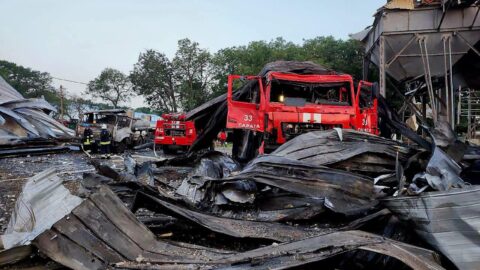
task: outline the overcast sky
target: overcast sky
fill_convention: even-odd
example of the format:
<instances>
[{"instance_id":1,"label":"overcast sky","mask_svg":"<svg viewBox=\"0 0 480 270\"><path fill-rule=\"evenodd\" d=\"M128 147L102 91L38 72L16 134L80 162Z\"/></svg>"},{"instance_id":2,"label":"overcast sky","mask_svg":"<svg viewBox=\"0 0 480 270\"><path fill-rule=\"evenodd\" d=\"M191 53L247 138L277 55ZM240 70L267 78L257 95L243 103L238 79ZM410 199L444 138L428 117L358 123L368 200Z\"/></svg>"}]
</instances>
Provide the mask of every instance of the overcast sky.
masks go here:
<instances>
[{"instance_id":1,"label":"overcast sky","mask_svg":"<svg viewBox=\"0 0 480 270\"><path fill-rule=\"evenodd\" d=\"M349 34L360 31L372 23L374 12L387 1L381 0L360 1L356 0L177 0L82 0L78 1L60 0L0 0L0 59L9 61L38 70L48 72L54 77L63 78L81 82L87 82L94 78L106 67L112 67L128 73L137 59L140 52L151 48L165 53L170 57L174 54L178 40L186 37L198 42L202 47L214 52L221 48L238 45L245 45L254 40L270 40L280 36L296 43L301 43L302 40L324 35L332 35L337 38L347 39ZM63 85L69 93L81 94L86 89L84 85L54 80L56 86ZM128 106L139 107L143 105L142 98L134 98Z\"/></svg>"}]
</instances>

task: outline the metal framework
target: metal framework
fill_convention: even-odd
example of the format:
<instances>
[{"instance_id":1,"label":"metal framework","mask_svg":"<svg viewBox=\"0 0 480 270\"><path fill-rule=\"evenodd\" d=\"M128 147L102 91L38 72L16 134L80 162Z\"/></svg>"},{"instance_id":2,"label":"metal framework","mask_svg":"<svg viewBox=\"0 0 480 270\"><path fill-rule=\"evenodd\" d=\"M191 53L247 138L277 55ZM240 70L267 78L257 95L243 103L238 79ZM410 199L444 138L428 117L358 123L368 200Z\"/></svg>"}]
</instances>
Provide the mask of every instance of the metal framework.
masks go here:
<instances>
[{"instance_id":1,"label":"metal framework","mask_svg":"<svg viewBox=\"0 0 480 270\"><path fill-rule=\"evenodd\" d=\"M420 78L425 81L428 96L428 100L423 96L418 98L425 102L429 102L434 122L441 116L451 124L452 128L455 128L457 111L455 108L458 96L458 88L467 87L459 85L461 78L455 78L462 75L452 71L456 63L471 51L480 57L480 51L474 47L480 40L480 22L477 18L479 13L478 1L471 6L459 5L450 1L444 1L442 5L423 7L416 7L412 9L389 9L387 6L377 12L373 26L368 33L361 32L355 38L364 41L366 52L364 62L364 80L368 80L368 71L371 62L379 68L379 79L380 93L385 97L387 89L386 83L387 75L398 83ZM433 82L433 77L442 79Z\"/></svg>"}]
</instances>

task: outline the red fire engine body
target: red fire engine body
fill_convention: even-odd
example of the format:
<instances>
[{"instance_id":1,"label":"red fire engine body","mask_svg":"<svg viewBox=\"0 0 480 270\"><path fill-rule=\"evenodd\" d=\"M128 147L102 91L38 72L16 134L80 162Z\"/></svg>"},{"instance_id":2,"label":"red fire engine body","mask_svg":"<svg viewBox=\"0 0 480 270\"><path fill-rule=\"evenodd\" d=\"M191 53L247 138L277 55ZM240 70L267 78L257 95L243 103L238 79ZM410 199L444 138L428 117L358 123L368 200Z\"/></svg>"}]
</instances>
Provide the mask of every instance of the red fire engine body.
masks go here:
<instances>
[{"instance_id":1,"label":"red fire engine body","mask_svg":"<svg viewBox=\"0 0 480 270\"><path fill-rule=\"evenodd\" d=\"M155 137L154 141L155 145L160 145L166 154L167 153L173 152L176 150L185 150L192 145L196 138L196 133L195 126L193 121L186 121L186 113L171 113L169 114L163 114L162 116L163 120L158 120L156 126Z\"/></svg>"},{"instance_id":2,"label":"red fire engine body","mask_svg":"<svg viewBox=\"0 0 480 270\"><path fill-rule=\"evenodd\" d=\"M273 148L302 133L317 130L331 129L336 127L363 131L378 135L377 100L373 91L373 84L365 81L359 81L356 92L352 75L304 75L276 72L270 72L265 77L230 75L228 81L227 103L228 105L227 128L236 129L246 129L264 133L264 146ZM236 79L247 80L258 80L258 94L255 101L239 101L233 99L233 84Z\"/></svg>"}]
</instances>

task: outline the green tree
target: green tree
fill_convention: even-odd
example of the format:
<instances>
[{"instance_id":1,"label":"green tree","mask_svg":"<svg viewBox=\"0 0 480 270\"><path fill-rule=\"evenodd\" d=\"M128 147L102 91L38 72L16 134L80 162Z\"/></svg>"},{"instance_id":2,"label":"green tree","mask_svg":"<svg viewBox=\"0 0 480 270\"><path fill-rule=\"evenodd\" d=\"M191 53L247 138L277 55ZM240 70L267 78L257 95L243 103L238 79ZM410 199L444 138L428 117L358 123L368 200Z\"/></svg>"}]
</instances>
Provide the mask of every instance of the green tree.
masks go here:
<instances>
[{"instance_id":1,"label":"green tree","mask_svg":"<svg viewBox=\"0 0 480 270\"><path fill-rule=\"evenodd\" d=\"M357 78L361 78L362 73L363 48L360 42L352 39L345 41L330 36L325 37L318 37L311 39L304 40L302 47L303 58L323 65L334 70L352 75Z\"/></svg>"},{"instance_id":2,"label":"green tree","mask_svg":"<svg viewBox=\"0 0 480 270\"><path fill-rule=\"evenodd\" d=\"M39 98L43 97L52 104L59 105L59 96L52 84L52 78L49 73L34 70L16 64L11 62L0 60L0 75L15 89L26 98Z\"/></svg>"},{"instance_id":3,"label":"green tree","mask_svg":"<svg viewBox=\"0 0 480 270\"><path fill-rule=\"evenodd\" d=\"M357 78L361 77L362 70L363 48L359 41L351 40L346 41L328 36L304 40L303 43L298 45L287 41L280 37L269 42L263 41L255 41L251 42L246 46L239 46L222 49L215 53L212 58L212 62L214 73L213 77L217 83L212 88L212 97L220 95L226 92L227 74L253 75L258 74L265 65L270 62L280 60L312 61L337 71L350 74Z\"/></svg>"},{"instance_id":4,"label":"green tree","mask_svg":"<svg viewBox=\"0 0 480 270\"><path fill-rule=\"evenodd\" d=\"M117 108L121 102L125 102L129 101L133 94L131 90L131 85L129 79L126 75L119 71L115 69L109 68L105 68L98 77L91 81L89 83L87 87L87 93L92 95L95 98L99 98L111 104L115 108Z\"/></svg>"},{"instance_id":5,"label":"green tree","mask_svg":"<svg viewBox=\"0 0 480 270\"><path fill-rule=\"evenodd\" d=\"M183 39L178 41L178 49L172 61L176 82L179 88L179 94L182 106L186 110L190 110L200 105L209 99L212 79L211 60L211 54L206 50L199 47L199 44L188 39Z\"/></svg>"},{"instance_id":6,"label":"green tree","mask_svg":"<svg viewBox=\"0 0 480 270\"><path fill-rule=\"evenodd\" d=\"M214 97L222 94L226 92L227 76L230 74L251 75L258 74L265 65L270 62L280 60L305 60L300 47L294 43L285 41L284 39L279 37L269 42L263 41L255 41L251 42L246 46L231 47L220 50L213 56L212 61L214 73L214 78L217 84L212 87L213 91L212 96Z\"/></svg>"},{"instance_id":7,"label":"green tree","mask_svg":"<svg viewBox=\"0 0 480 270\"><path fill-rule=\"evenodd\" d=\"M77 95L72 95L68 97L67 97L64 102L65 110L66 111L64 111L66 115L70 120L74 119L78 119L81 115L91 109L92 105L92 102Z\"/></svg>"},{"instance_id":8,"label":"green tree","mask_svg":"<svg viewBox=\"0 0 480 270\"><path fill-rule=\"evenodd\" d=\"M138 60L130 74L130 79L133 85L133 89L139 94L143 95L150 106L154 110L162 112L177 112L181 109L186 111L194 108L208 100L210 96L212 83L211 55L207 50L200 48L198 42L193 42L188 39L183 39L178 41L178 48L172 61L169 60L163 53L152 50L148 50L140 55Z\"/></svg>"},{"instance_id":9,"label":"green tree","mask_svg":"<svg viewBox=\"0 0 480 270\"><path fill-rule=\"evenodd\" d=\"M148 50L145 52L140 54L138 60L130 74L130 79L133 85L135 92L144 96L148 104L154 110L165 112L177 112L179 108L178 93L177 85L174 79L174 73L172 64L165 54L152 50Z\"/></svg>"},{"instance_id":10,"label":"green tree","mask_svg":"<svg viewBox=\"0 0 480 270\"><path fill-rule=\"evenodd\" d=\"M312 61L337 71L347 73L360 78L362 70L363 49L360 43L354 40L342 40L328 36L304 40L301 44L291 43L280 37L269 41L252 41L247 45L224 48L212 55L207 50L200 48L199 44L188 39L178 40L178 48L172 62L163 54L152 50L142 53L130 76L136 92L145 96L148 103L152 108L164 112L178 111L177 109L189 110L196 107L211 98L226 93L227 76L231 74L250 75L258 74L267 63L280 60Z\"/></svg>"}]
</instances>

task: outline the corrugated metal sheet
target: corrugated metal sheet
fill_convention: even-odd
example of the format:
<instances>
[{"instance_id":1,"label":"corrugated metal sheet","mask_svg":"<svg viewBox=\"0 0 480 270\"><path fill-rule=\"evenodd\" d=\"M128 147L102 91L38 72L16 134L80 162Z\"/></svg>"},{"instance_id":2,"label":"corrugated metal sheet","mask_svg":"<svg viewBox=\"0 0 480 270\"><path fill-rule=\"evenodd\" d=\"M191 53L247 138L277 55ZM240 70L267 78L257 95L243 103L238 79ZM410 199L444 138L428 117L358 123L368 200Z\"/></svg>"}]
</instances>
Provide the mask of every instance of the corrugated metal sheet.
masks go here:
<instances>
[{"instance_id":1,"label":"corrugated metal sheet","mask_svg":"<svg viewBox=\"0 0 480 270\"><path fill-rule=\"evenodd\" d=\"M0 236L1 243L5 249L27 244L41 233L49 228L56 222L69 213L82 202L82 199L73 195L62 185L62 181L58 176L55 168L50 168L28 179L20 195L17 200L12 216L10 220L5 234Z\"/></svg>"},{"instance_id":2,"label":"corrugated metal sheet","mask_svg":"<svg viewBox=\"0 0 480 270\"><path fill-rule=\"evenodd\" d=\"M399 215L400 218L414 223L416 232L431 245L441 252L447 257L460 269L480 269L480 186L471 186L460 189L451 189L450 191L434 192L425 193L419 196L390 198L383 201L391 211Z\"/></svg>"},{"instance_id":3,"label":"corrugated metal sheet","mask_svg":"<svg viewBox=\"0 0 480 270\"><path fill-rule=\"evenodd\" d=\"M0 145L14 145L21 144L33 140L64 139L68 139L74 136L74 131L65 127L50 116L50 112L55 112L56 108L43 99L26 99L3 79L0 76Z\"/></svg>"}]
</instances>

